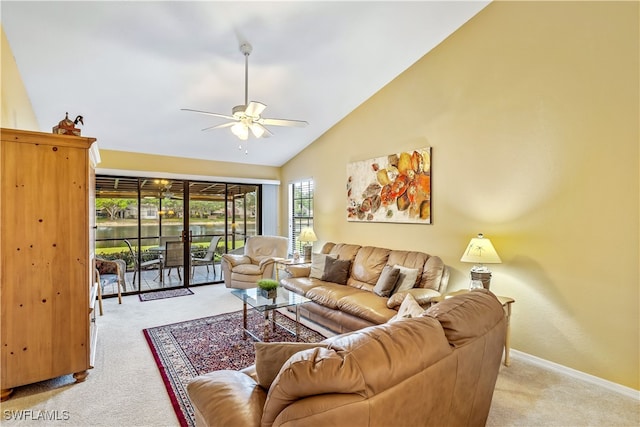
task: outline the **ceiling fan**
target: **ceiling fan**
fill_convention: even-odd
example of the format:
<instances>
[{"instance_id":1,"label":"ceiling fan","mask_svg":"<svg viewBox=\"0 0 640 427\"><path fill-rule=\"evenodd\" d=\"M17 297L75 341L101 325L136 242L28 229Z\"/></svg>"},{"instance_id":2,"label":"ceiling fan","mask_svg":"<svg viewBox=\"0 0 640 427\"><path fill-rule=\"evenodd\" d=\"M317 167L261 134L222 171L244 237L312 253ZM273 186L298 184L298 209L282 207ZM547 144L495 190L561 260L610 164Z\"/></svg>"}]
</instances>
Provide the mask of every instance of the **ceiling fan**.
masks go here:
<instances>
[{"instance_id":1,"label":"ceiling fan","mask_svg":"<svg viewBox=\"0 0 640 427\"><path fill-rule=\"evenodd\" d=\"M172 181L167 180L163 179L155 179L152 183L156 184L158 189L152 193L153 195L144 196L145 199L156 199L154 198L169 200L182 200L182 194L177 194L172 191L171 190L173 184Z\"/></svg>"},{"instance_id":2,"label":"ceiling fan","mask_svg":"<svg viewBox=\"0 0 640 427\"><path fill-rule=\"evenodd\" d=\"M173 191L171 191L171 184L160 191L158 198L162 198L166 200L183 200L183 198L182 193L177 193Z\"/></svg>"},{"instance_id":3,"label":"ceiling fan","mask_svg":"<svg viewBox=\"0 0 640 427\"><path fill-rule=\"evenodd\" d=\"M248 102L248 58L252 50L252 46L247 42L240 44L240 50L245 57L245 93L244 104L233 107L232 111L232 115L228 115L192 109L181 109L184 111L189 111L224 118L231 121L221 124L212 126L202 129L202 131L230 127L233 134L243 141L247 140L249 136L249 130L256 138L267 137L273 135L265 126L273 126L304 127L308 125L307 121L269 118L265 118L260 116L267 106L263 103L255 101Z\"/></svg>"}]
</instances>

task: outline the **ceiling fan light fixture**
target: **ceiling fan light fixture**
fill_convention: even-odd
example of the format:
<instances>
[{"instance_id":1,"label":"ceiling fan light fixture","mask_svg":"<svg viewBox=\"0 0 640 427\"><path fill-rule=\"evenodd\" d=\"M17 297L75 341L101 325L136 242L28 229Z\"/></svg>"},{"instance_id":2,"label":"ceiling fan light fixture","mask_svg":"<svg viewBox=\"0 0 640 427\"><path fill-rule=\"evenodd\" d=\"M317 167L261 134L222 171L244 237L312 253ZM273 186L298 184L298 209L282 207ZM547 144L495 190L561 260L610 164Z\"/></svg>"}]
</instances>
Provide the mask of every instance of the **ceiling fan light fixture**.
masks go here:
<instances>
[{"instance_id":1,"label":"ceiling fan light fixture","mask_svg":"<svg viewBox=\"0 0 640 427\"><path fill-rule=\"evenodd\" d=\"M249 131L248 127L243 123L239 122L230 127L233 134L237 136L240 140L244 140L243 141L248 139Z\"/></svg>"},{"instance_id":2,"label":"ceiling fan light fixture","mask_svg":"<svg viewBox=\"0 0 640 427\"><path fill-rule=\"evenodd\" d=\"M253 122L250 126L250 128L253 134L256 138L260 138L264 135L265 131L265 128L258 124L254 123Z\"/></svg>"},{"instance_id":3,"label":"ceiling fan light fixture","mask_svg":"<svg viewBox=\"0 0 640 427\"><path fill-rule=\"evenodd\" d=\"M266 105L260 102L256 101L250 101L246 106L244 110L244 114L249 117L251 117L254 121L260 119L260 116L265 109Z\"/></svg>"}]
</instances>

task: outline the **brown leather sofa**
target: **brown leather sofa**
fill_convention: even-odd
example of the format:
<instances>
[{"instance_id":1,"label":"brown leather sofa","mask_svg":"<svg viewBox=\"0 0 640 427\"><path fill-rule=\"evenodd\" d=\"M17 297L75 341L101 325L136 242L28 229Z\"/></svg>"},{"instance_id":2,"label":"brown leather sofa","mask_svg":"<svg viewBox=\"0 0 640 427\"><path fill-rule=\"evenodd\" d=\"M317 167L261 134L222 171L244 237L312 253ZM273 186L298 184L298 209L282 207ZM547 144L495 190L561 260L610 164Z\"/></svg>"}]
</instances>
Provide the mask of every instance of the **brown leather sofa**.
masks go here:
<instances>
[{"instance_id":1,"label":"brown leather sofa","mask_svg":"<svg viewBox=\"0 0 640 427\"><path fill-rule=\"evenodd\" d=\"M282 357L283 350L294 343L269 343L268 355L280 356L283 361L256 359L256 364L242 371L217 371L194 378L186 387L195 411L197 426L263 426L302 426L306 427L323 426L483 426L486 422L499 369L506 331L506 320L502 306L489 290L480 289L436 303L419 317L405 318L330 338L314 347L301 350ZM264 371L269 369L275 370L270 377ZM271 384L259 384L272 380Z\"/></svg>"},{"instance_id":2,"label":"brown leather sofa","mask_svg":"<svg viewBox=\"0 0 640 427\"><path fill-rule=\"evenodd\" d=\"M397 313L398 308L407 294L411 294L421 306L428 307L433 299L445 294L449 278L449 270L440 258L422 252L395 250L377 247L328 242L324 245L320 253L327 254L340 260L350 260L350 265L345 285L310 277L311 267L291 266L287 268L290 276L280 280L283 287L309 298L313 301L300 306L300 315L337 333L347 332L386 322ZM395 293L387 297L376 294L374 289L385 267L398 266L419 270L415 282L410 289Z\"/></svg>"}]
</instances>

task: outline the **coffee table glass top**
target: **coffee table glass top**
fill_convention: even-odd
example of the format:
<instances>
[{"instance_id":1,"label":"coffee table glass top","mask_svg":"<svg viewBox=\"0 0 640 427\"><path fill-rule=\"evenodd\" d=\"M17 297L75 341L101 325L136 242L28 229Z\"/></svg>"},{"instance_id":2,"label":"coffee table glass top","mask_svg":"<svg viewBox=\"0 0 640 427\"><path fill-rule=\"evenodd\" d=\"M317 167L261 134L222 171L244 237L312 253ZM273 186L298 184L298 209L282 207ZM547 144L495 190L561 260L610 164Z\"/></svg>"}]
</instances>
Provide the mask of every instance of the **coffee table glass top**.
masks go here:
<instances>
[{"instance_id":1,"label":"coffee table glass top","mask_svg":"<svg viewBox=\"0 0 640 427\"><path fill-rule=\"evenodd\" d=\"M255 309L262 312L279 308L299 305L303 303L311 301L312 300L288 290L280 286L277 289L277 298L266 298L260 295L257 288L241 289L233 289L231 293L242 300Z\"/></svg>"}]
</instances>

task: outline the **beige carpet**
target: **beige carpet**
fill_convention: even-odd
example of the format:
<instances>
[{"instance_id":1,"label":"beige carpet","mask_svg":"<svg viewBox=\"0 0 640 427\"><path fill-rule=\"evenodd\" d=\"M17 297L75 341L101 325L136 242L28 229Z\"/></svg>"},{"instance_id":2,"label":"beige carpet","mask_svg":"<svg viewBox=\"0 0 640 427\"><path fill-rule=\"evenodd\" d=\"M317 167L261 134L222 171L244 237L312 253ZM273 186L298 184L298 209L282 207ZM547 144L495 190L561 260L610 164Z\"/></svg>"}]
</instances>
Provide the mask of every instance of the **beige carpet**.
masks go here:
<instances>
[{"instance_id":1,"label":"beige carpet","mask_svg":"<svg viewBox=\"0 0 640 427\"><path fill-rule=\"evenodd\" d=\"M142 329L242 309L242 303L222 285L191 288L196 295L140 303L137 296L124 297L122 306L117 304L117 299L105 300L105 314L97 319L99 327L96 365L84 383L75 384L70 376L18 388L11 399L0 404L2 425L39 426L177 426L178 422L157 368L142 333ZM640 426L640 408L639 401L590 384L541 369L514 354L509 369L502 366L487 426Z\"/></svg>"},{"instance_id":2,"label":"beige carpet","mask_svg":"<svg viewBox=\"0 0 640 427\"><path fill-rule=\"evenodd\" d=\"M521 356L512 353L512 363L508 368L502 365L494 394L487 426L608 426L625 427L640 426L640 401L602 387L591 384L584 381L541 368L531 363Z\"/></svg>"}]
</instances>

